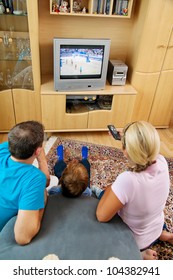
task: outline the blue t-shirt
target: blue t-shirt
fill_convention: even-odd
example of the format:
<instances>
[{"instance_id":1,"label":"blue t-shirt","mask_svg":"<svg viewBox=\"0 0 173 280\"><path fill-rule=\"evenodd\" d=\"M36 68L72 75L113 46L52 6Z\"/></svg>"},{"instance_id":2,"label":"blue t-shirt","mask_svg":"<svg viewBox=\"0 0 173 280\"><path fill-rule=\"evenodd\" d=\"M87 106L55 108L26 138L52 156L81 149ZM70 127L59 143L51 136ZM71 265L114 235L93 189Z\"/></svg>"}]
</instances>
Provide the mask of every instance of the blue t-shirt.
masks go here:
<instances>
[{"instance_id":1,"label":"blue t-shirt","mask_svg":"<svg viewBox=\"0 0 173 280\"><path fill-rule=\"evenodd\" d=\"M17 215L18 210L38 210L44 208L44 192L46 185L46 177L44 173L37 168L30 164L28 164L17 162L11 159L10 154L8 147L8 142L0 144L0 232L4 226L12 217Z\"/></svg>"}]
</instances>

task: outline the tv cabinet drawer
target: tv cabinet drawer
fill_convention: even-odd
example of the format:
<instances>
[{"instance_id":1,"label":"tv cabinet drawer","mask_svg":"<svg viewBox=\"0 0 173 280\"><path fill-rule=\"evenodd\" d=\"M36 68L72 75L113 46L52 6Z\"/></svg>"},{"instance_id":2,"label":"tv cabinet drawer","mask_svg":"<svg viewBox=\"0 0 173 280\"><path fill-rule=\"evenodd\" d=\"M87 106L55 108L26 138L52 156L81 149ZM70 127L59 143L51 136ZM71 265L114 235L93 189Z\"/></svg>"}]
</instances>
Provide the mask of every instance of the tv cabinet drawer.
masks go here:
<instances>
[{"instance_id":1,"label":"tv cabinet drawer","mask_svg":"<svg viewBox=\"0 0 173 280\"><path fill-rule=\"evenodd\" d=\"M95 111L89 112L88 125L88 129L107 129L107 125L109 124L113 124L117 127L124 127L127 123L131 121L132 114L133 112L136 95L114 95L113 97L111 110L105 110Z\"/></svg>"},{"instance_id":2,"label":"tv cabinet drawer","mask_svg":"<svg viewBox=\"0 0 173 280\"><path fill-rule=\"evenodd\" d=\"M88 112L73 114L69 113L65 113L66 111L66 95L54 96L56 95L43 95L41 96L42 108L42 121L44 125L46 130L57 131L57 130L80 129L85 129L87 128L88 120Z\"/></svg>"}]
</instances>

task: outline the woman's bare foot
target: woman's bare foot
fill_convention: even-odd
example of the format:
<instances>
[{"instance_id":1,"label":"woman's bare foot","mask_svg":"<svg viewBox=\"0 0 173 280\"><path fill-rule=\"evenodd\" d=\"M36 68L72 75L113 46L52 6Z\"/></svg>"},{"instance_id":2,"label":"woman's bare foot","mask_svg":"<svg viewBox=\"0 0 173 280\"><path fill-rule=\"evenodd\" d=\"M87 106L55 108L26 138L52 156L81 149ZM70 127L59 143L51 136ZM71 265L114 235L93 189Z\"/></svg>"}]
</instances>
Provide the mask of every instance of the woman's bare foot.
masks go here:
<instances>
[{"instance_id":1,"label":"woman's bare foot","mask_svg":"<svg viewBox=\"0 0 173 280\"><path fill-rule=\"evenodd\" d=\"M142 256L143 260L157 260L157 252L151 249L146 249L146 250L142 252Z\"/></svg>"},{"instance_id":2,"label":"woman's bare foot","mask_svg":"<svg viewBox=\"0 0 173 280\"><path fill-rule=\"evenodd\" d=\"M173 233L168 232L164 230L163 229L161 236L160 235L159 240L168 242L173 245Z\"/></svg>"}]
</instances>

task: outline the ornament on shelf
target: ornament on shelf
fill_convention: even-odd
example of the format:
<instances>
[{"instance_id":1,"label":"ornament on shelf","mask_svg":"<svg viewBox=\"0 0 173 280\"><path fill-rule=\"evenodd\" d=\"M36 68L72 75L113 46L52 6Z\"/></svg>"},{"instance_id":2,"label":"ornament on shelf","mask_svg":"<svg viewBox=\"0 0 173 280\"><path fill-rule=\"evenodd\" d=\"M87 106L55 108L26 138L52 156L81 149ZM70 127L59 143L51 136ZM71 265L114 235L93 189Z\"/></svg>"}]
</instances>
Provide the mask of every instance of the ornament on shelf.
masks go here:
<instances>
[{"instance_id":1,"label":"ornament on shelf","mask_svg":"<svg viewBox=\"0 0 173 280\"><path fill-rule=\"evenodd\" d=\"M68 7L68 3L69 2L62 0L61 4L59 8L59 12L66 13L70 12L69 11Z\"/></svg>"},{"instance_id":2,"label":"ornament on shelf","mask_svg":"<svg viewBox=\"0 0 173 280\"><path fill-rule=\"evenodd\" d=\"M22 15L23 13L22 5L22 1L20 0L13 0L13 14L16 15Z\"/></svg>"},{"instance_id":3,"label":"ornament on shelf","mask_svg":"<svg viewBox=\"0 0 173 280\"><path fill-rule=\"evenodd\" d=\"M57 12L58 14L59 10L59 6L61 6L56 2L58 1L53 1L52 4L52 12Z\"/></svg>"},{"instance_id":4,"label":"ornament on shelf","mask_svg":"<svg viewBox=\"0 0 173 280\"><path fill-rule=\"evenodd\" d=\"M73 4L73 12L77 13L82 11L81 4L80 2L76 1L74 1Z\"/></svg>"},{"instance_id":5,"label":"ornament on shelf","mask_svg":"<svg viewBox=\"0 0 173 280\"><path fill-rule=\"evenodd\" d=\"M5 8L2 1L0 1L0 14L3 14L5 12Z\"/></svg>"}]
</instances>

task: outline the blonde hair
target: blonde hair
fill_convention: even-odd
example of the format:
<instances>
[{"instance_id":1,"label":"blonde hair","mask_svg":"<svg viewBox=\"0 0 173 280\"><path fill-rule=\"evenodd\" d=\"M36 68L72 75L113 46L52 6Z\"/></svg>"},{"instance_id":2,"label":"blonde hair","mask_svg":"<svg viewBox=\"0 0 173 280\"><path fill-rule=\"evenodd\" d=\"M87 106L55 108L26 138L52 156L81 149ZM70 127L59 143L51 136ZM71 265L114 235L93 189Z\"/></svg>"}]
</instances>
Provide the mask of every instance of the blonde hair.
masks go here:
<instances>
[{"instance_id":1,"label":"blonde hair","mask_svg":"<svg viewBox=\"0 0 173 280\"><path fill-rule=\"evenodd\" d=\"M139 172L146 169L149 166L155 161L158 154L159 154L160 148L160 139L157 131L150 123L143 121L136 121L125 126L123 133L122 141L123 149L125 149L130 159L135 165L133 168L133 171Z\"/></svg>"},{"instance_id":2,"label":"blonde hair","mask_svg":"<svg viewBox=\"0 0 173 280\"><path fill-rule=\"evenodd\" d=\"M89 182L89 176L87 170L84 166L84 165L78 162L70 162L63 172L61 177L60 182L62 189L62 194L67 197L77 197L81 195L87 187Z\"/></svg>"}]
</instances>

